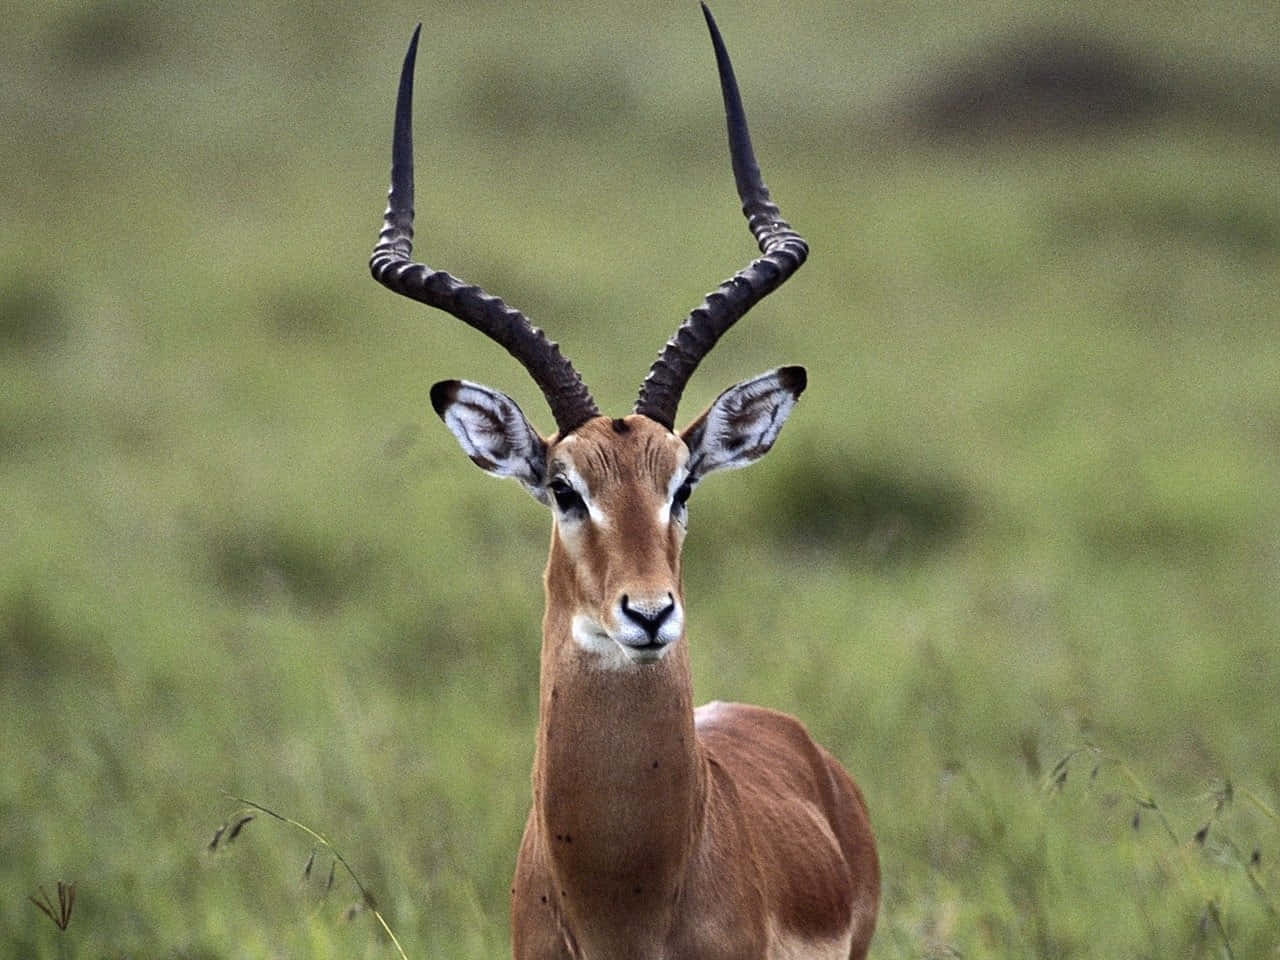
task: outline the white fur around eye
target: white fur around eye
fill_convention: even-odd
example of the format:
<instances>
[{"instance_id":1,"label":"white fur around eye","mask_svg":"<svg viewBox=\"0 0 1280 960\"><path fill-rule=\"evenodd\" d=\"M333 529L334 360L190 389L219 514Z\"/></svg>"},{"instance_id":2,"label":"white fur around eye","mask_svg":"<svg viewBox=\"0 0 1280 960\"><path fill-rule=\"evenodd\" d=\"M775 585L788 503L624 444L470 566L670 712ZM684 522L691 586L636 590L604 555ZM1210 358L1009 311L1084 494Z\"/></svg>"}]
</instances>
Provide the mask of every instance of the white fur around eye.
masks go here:
<instances>
[{"instance_id":1,"label":"white fur around eye","mask_svg":"<svg viewBox=\"0 0 1280 960\"><path fill-rule=\"evenodd\" d=\"M684 506L675 504L675 494L686 481L692 483L692 478L682 465L676 470L668 481L665 498L658 511L658 519L660 524L667 525L673 518L682 523L687 512Z\"/></svg>"},{"instance_id":2,"label":"white fur around eye","mask_svg":"<svg viewBox=\"0 0 1280 960\"><path fill-rule=\"evenodd\" d=\"M557 458L552 467L552 476L562 478L580 496L586 507L587 515L595 526L602 529L607 529L610 525L608 517L593 501L589 488L579 473L570 462ZM570 520L562 526L568 527L573 521Z\"/></svg>"}]
</instances>

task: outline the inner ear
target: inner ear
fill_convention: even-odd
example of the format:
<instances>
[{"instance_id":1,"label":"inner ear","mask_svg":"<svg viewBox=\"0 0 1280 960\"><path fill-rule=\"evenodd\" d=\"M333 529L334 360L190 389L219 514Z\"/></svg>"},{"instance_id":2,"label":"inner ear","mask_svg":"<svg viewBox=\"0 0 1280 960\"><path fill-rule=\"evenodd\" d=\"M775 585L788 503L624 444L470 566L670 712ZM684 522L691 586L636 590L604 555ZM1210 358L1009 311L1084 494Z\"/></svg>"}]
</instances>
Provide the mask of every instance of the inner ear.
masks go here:
<instances>
[{"instance_id":1,"label":"inner ear","mask_svg":"<svg viewBox=\"0 0 1280 960\"><path fill-rule=\"evenodd\" d=\"M795 403L807 384L804 367L792 366L780 368L739 383L727 389L697 418L682 432L681 437L690 451L689 475L694 482L714 470L740 468L756 461L772 447Z\"/></svg>"},{"instance_id":2,"label":"inner ear","mask_svg":"<svg viewBox=\"0 0 1280 960\"><path fill-rule=\"evenodd\" d=\"M546 503L545 489L547 444L528 421L514 400L497 390L468 381L450 380L437 383L430 390L432 406L458 441L464 452L477 466L494 476L515 478L539 501Z\"/></svg>"}]
</instances>

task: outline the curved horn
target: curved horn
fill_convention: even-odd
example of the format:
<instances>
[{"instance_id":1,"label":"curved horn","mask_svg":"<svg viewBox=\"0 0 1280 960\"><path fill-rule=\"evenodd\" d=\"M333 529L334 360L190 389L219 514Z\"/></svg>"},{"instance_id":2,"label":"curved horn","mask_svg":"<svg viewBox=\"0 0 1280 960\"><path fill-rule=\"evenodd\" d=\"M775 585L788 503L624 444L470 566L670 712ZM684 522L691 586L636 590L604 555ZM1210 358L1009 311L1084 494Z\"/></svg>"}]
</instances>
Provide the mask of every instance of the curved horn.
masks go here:
<instances>
[{"instance_id":1,"label":"curved horn","mask_svg":"<svg viewBox=\"0 0 1280 960\"><path fill-rule=\"evenodd\" d=\"M412 98L413 76L421 24L416 28L404 60L397 97L392 154L391 183L383 226L369 263L373 277L394 292L448 312L500 344L526 368L547 399L562 436L598 414L598 408L582 380L557 345L521 313L498 298L443 271L412 261L413 213Z\"/></svg>"},{"instance_id":2,"label":"curved horn","mask_svg":"<svg viewBox=\"0 0 1280 960\"><path fill-rule=\"evenodd\" d=\"M730 59L712 15L703 2L702 9L715 51L724 104L733 172L744 215L763 255L708 294L702 303L690 313L660 353L641 386L634 410L671 429L683 388L705 355L710 351L721 336L757 302L781 285L807 259L808 244L781 216L762 179L751 145L746 119Z\"/></svg>"}]
</instances>

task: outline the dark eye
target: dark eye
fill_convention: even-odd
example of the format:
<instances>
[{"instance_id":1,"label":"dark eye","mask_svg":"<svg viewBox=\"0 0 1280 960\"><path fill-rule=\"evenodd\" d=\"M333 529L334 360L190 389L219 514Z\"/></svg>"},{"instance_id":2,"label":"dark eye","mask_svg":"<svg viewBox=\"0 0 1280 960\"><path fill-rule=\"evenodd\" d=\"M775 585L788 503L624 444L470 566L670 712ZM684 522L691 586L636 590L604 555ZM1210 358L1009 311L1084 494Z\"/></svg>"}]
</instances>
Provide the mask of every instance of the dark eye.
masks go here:
<instances>
[{"instance_id":1,"label":"dark eye","mask_svg":"<svg viewBox=\"0 0 1280 960\"><path fill-rule=\"evenodd\" d=\"M558 477L549 482L549 489L560 511L566 514L586 512L586 505L582 498L565 479Z\"/></svg>"},{"instance_id":2,"label":"dark eye","mask_svg":"<svg viewBox=\"0 0 1280 960\"><path fill-rule=\"evenodd\" d=\"M691 480L686 478L673 494L673 504L679 507L684 507L688 500L692 492L693 486Z\"/></svg>"}]
</instances>

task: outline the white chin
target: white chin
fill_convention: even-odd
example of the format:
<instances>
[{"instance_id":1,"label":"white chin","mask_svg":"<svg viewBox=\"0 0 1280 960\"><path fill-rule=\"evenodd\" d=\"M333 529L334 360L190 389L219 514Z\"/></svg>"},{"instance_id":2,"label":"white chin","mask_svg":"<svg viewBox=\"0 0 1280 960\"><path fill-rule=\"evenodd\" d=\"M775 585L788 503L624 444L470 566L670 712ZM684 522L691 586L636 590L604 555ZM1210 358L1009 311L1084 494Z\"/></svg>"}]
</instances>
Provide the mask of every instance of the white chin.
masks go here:
<instances>
[{"instance_id":1,"label":"white chin","mask_svg":"<svg viewBox=\"0 0 1280 960\"><path fill-rule=\"evenodd\" d=\"M628 644L613 638L590 618L580 615L574 618L572 626L574 640L578 648L592 657L598 666L608 669L622 669L637 665L653 664L659 662L675 644L671 642L660 644L644 643L642 638L639 645Z\"/></svg>"},{"instance_id":2,"label":"white chin","mask_svg":"<svg viewBox=\"0 0 1280 960\"><path fill-rule=\"evenodd\" d=\"M631 646L623 643L617 644L632 662L642 664L649 664L656 663L662 659L672 647L670 643L658 645L657 644L640 647Z\"/></svg>"}]
</instances>

